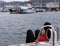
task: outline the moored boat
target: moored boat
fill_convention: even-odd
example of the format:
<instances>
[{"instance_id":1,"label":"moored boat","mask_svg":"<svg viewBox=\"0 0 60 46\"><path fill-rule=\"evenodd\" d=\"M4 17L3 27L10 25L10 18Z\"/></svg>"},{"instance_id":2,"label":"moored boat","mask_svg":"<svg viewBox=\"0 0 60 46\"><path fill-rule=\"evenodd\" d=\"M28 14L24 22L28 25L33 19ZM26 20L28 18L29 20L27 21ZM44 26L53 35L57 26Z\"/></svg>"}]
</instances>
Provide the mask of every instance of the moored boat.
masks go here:
<instances>
[{"instance_id":1,"label":"moored boat","mask_svg":"<svg viewBox=\"0 0 60 46\"><path fill-rule=\"evenodd\" d=\"M10 13L16 14L17 13L22 13L24 11L20 8L13 8L9 9Z\"/></svg>"}]
</instances>

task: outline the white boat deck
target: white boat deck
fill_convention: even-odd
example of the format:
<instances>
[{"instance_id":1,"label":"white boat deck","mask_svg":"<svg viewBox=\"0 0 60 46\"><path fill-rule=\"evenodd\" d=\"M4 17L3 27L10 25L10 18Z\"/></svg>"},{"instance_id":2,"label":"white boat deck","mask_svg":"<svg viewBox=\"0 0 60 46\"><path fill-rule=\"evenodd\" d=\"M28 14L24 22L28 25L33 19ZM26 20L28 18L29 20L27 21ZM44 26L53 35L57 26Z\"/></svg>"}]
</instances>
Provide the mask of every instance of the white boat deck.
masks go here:
<instances>
[{"instance_id":1,"label":"white boat deck","mask_svg":"<svg viewBox=\"0 0 60 46\"><path fill-rule=\"evenodd\" d=\"M38 43L37 44L35 43L29 43L21 44L11 45L7 45L10 46L52 46L54 45L52 44L50 44L46 42L42 42ZM57 43L53 46L58 46L60 46L60 44Z\"/></svg>"}]
</instances>

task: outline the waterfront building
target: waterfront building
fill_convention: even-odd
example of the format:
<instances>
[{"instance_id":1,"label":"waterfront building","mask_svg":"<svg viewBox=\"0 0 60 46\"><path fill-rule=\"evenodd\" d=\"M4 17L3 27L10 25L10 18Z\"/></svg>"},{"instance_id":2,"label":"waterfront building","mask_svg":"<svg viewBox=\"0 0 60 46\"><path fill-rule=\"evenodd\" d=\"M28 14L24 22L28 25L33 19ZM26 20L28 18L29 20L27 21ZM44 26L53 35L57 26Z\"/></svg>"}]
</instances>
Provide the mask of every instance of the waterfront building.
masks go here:
<instances>
[{"instance_id":1,"label":"waterfront building","mask_svg":"<svg viewBox=\"0 0 60 46\"><path fill-rule=\"evenodd\" d=\"M46 5L49 11L59 11L59 2L50 2L46 3Z\"/></svg>"}]
</instances>

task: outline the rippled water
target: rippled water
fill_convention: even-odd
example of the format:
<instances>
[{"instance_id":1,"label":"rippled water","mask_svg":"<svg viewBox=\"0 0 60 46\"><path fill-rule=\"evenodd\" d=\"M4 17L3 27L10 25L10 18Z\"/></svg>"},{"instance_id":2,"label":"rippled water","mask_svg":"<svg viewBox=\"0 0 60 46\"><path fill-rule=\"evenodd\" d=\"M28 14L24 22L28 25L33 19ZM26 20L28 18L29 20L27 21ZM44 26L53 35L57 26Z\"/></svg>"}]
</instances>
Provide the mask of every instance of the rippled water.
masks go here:
<instances>
[{"instance_id":1,"label":"rippled water","mask_svg":"<svg viewBox=\"0 0 60 46\"><path fill-rule=\"evenodd\" d=\"M3 13L4 12L0 13L0 46L7 46L13 44L25 43L25 39L27 30L30 29L34 32L36 29L40 29L42 25L43 25L45 21L49 21L53 24L52 25L58 26L56 27L60 28L60 12L42 12L38 13L26 14L15 14Z\"/></svg>"}]
</instances>

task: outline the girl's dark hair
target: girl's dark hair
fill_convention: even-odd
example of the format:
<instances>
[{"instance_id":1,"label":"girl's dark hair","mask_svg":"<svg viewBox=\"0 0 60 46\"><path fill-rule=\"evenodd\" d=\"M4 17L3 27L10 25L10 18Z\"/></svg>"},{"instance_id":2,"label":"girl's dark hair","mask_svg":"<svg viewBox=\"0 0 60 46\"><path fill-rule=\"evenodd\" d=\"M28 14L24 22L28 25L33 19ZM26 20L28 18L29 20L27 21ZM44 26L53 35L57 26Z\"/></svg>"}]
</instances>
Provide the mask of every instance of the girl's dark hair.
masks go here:
<instances>
[{"instance_id":1,"label":"girl's dark hair","mask_svg":"<svg viewBox=\"0 0 60 46\"><path fill-rule=\"evenodd\" d=\"M44 25L51 25L51 23L49 22L45 22Z\"/></svg>"}]
</instances>

